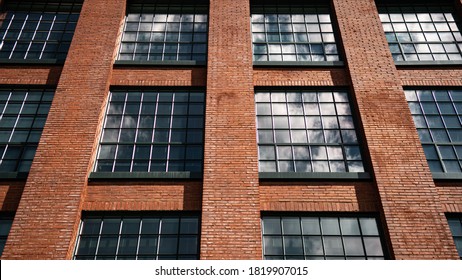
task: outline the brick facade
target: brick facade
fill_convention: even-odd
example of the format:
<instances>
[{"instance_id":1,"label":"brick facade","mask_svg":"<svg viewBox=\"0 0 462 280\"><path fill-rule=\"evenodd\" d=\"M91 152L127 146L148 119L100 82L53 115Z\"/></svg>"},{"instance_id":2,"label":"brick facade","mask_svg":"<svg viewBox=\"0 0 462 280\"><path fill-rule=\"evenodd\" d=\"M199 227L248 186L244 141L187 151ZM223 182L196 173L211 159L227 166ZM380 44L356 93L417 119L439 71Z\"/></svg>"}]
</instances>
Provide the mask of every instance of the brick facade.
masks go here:
<instances>
[{"instance_id":1,"label":"brick facade","mask_svg":"<svg viewBox=\"0 0 462 280\"><path fill-rule=\"evenodd\" d=\"M260 212L347 213L379 213L391 259L458 259L457 254L444 213L462 213L462 183L458 181L433 181L404 95L403 87L425 86L429 87L462 86L461 66L441 66L397 67L392 59L374 1L370 0L332 0L333 23L338 26L339 49L343 51L345 67L260 67L252 65L252 43L249 18L250 1L210 0L207 66L139 66L113 65L120 39L126 4L124 0L85 0L65 66L0 64L0 85L46 85L56 87L55 97L27 180L0 179L0 203L2 212L17 212L1 259L72 259L77 231L82 211L193 211L201 214L200 259L262 259ZM87 181L93 166L110 86L202 87L206 89L206 107L203 180L137 180ZM363 142L366 171L371 174L372 180L307 180L285 181L259 180L256 135L254 86L293 87L337 87L349 89L359 122L356 126ZM461 17L462 1L455 0Z\"/></svg>"}]
</instances>

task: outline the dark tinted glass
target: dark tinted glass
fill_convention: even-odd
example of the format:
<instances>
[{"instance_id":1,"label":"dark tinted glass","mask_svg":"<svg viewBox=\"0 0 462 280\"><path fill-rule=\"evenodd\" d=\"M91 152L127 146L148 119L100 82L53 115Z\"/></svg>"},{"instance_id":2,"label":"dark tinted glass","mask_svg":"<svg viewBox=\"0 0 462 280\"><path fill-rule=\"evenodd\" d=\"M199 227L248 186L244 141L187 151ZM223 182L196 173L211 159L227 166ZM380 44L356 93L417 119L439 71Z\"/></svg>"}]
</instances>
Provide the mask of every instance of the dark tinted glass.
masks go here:
<instances>
[{"instance_id":1,"label":"dark tinted glass","mask_svg":"<svg viewBox=\"0 0 462 280\"><path fill-rule=\"evenodd\" d=\"M80 232L77 243L74 259L198 259L199 255L199 218L195 216L157 216L147 215L136 216L132 214L124 216L96 216L88 215L82 219L82 223Z\"/></svg>"},{"instance_id":2,"label":"dark tinted glass","mask_svg":"<svg viewBox=\"0 0 462 280\"><path fill-rule=\"evenodd\" d=\"M318 259L384 259L385 257L381 238L378 231L376 219L372 217L319 217L307 216L291 217L265 216L262 219L263 231L263 247L265 259L307 259L311 260Z\"/></svg>"}]
</instances>

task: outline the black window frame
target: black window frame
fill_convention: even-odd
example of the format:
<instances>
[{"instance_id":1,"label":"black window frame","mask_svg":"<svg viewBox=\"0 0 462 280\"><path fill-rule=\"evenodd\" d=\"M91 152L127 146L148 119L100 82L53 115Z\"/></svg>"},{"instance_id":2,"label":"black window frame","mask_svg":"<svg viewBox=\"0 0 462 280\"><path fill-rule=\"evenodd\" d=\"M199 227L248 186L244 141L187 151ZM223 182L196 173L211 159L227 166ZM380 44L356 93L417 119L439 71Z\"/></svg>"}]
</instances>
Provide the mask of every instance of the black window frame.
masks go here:
<instances>
[{"instance_id":1,"label":"black window frame","mask_svg":"<svg viewBox=\"0 0 462 280\"><path fill-rule=\"evenodd\" d=\"M0 58L0 64L63 64L66 59L80 14L83 3L83 0L46 0L34 1L4 0L0 12L6 15L5 20L11 20L8 15L9 13L17 16L24 17L22 25L13 30L13 34L17 34L14 38L7 39L12 44L8 53L0 51L4 55L9 54L9 58ZM20 54L15 51L19 43L21 48L27 48L19 53L25 53L22 57L15 57ZM69 4L73 6L69 10L60 11L61 4ZM16 27L20 22L13 22ZM27 26L33 29L24 29ZM26 57L31 54L32 58ZM43 55L50 57L42 58ZM0 42L4 42L2 38ZM0 33L0 35L6 36ZM33 57L38 55L39 57Z\"/></svg>"},{"instance_id":2,"label":"black window frame","mask_svg":"<svg viewBox=\"0 0 462 280\"><path fill-rule=\"evenodd\" d=\"M251 10L250 20L252 37L252 45L253 63L254 67L338 67L344 66L344 55L342 42L339 35L338 26L333 9L331 1L325 0L316 0L307 2L299 0L291 0L282 2L276 1L251 0L250 4ZM318 34L320 38L328 33L333 36L333 41L325 41L325 38L311 42L310 40L298 42L295 38L292 42L282 42L282 36L279 43L274 40L274 44L279 44L282 49L282 45L293 45L295 49L292 54L296 56L309 56L310 60L303 61L298 59L287 61L273 61L269 60L269 46L270 42L266 39L261 42L254 42L253 21L252 14L266 14L264 9L277 10L276 15L281 14L295 15L299 13L291 11L296 11L302 9L307 11L312 10L327 10L330 22L324 22L331 25L332 30L326 33L320 29L319 32L311 32L306 29L307 22L305 18L304 23L306 32L298 32L290 31L291 34L313 34ZM266 45L266 52L267 60L259 61L255 60L255 45L263 44ZM326 54L325 45L335 45L335 52L331 55L337 55L338 59L330 61L325 58L331 54ZM318 27L323 24L320 20L317 12L300 13L305 16L311 14L316 15ZM319 44L322 49L322 53L317 50L311 49L310 45L314 45L317 49ZM312 56L323 56L325 60L312 60ZM309 52L303 51L299 53L298 48L302 49L302 47L309 47ZM262 34L268 34L266 27ZM281 35L281 31L279 26L277 33ZM281 49L281 56L284 56L284 51ZM291 29L293 30L293 23L291 19Z\"/></svg>"},{"instance_id":3,"label":"black window frame","mask_svg":"<svg viewBox=\"0 0 462 280\"><path fill-rule=\"evenodd\" d=\"M447 222L449 227L457 250L460 258L462 261L462 213L446 213ZM454 226L458 226L457 230L451 226L452 223L457 224Z\"/></svg>"},{"instance_id":4,"label":"black window frame","mask_svg":"<svg viewBox=\"0 0 462 280\"><path fill-rule=\"evenodd\" d=\"M458 109L458 107L462 107L462 87L421 87L404 87L404 93L416 129L430 169L434 180L458 180L462 179L462 141L455 141L459 133L462 137L462 108ZM459 172L450 172L446 164L455 164L458 160ZM457 91L461 99L454 99L452 95L451 91ZM448 121L455 121L455 123L449 125ZM448 100L445 96L450 96ZM441 168L441 172L436 170ZM435 166L431 165L435 162Z\"/></svg>"},{"instance_id":5,"label":"black window frame","mask_svg":"<svg viewBox=\"0 0 462 280\"><path fill-rule=\"evenodd\" d=\"M331 93L332 97L335 92L343 93L347 95L347 100L342 102L349 105L350 115L346 116L351 118L352 127L347 129L354 131L356 142L354 145L358 147L361 158L359 160L362 165L363 171L353 172L349 172L345 170L345 172L334 172L330 171L324 172L316 172L311 169L311 172L296 172L298 171L282 172L278 171L272 172L265 172L259 171L259 176L260 180L295 180L304 180L308 179L321 180L368 180L372 178L369 173L370 167L369 160L361 125L353 94L350 89L342 87L266 87L254 87L255 98L259 92L282 92L286 93L306 92L318 94L324 92ZM326 139L323 143L308 143L293 144L295 143L281 144L284 146L288 145L293 146L307 147L311 149L311 146L325 146L342 147L343 161L346 165L347 163L344 147L354 143L344 143L343 140L338 143L329 143ZM259 114L257 110L257 106L259 102L255 99L256 112L257 142L258 147L267 145L264 143L260 143L258 139L258 118ZM336 117L337 121L342 115L337 114L337 109L335 109L336 113L332 117ZM278 143L274 140L273 143L266 144L278 147ZM334 104L336 104L333 96L333 101L325 104ZM274 124L272 124L271 131L275 132ZM321 103L316 96L317 102L314 102L318 105ZM271 113L269 116L273 119L275 115ZM287 110L287 114L282 116L291 116ZM292 131L290 124L288 130ZM342 128L338 126L339 133ZM284 104L290 104L286 100ZM309 129L305 126L305 132ZM291 161L297 161L294 157ZM324 127L321 132L324 134ZM321 113L318 118L322 118ZM278 158L275 159L277 164ZM302 115L305 117L308 115ZM343 139L341 135L340 139ZM310 162L313 160L310 158Z\"/></svg>"},{"instance_id":6,"label":"black window frame","mask_svg":"<svg viewBox=\"0 0 462 280\"><path fill-rule=\"evenodd\" d=\"M92 211L83 211L77 235L73 256L73 260L104 259L151 259L163 259L167 260L184 259L198 260L200 256L201 218L200 212L192 211ZM197 243L195 249L196 253L180 252L180 247L181 237L196 237ZM121 239L125 237L133 239L137 237L136 246L136 253L119 253ZM110 253L99 254L100 242L102 238L111 239L117 238L117 242L114 254ZM175 252L160 252L161 248L162 237L167 237L176 238L176 247ZM149 252L140 252L139 250L142 240L142 236L155 241L155 253ZM183 228L181 224L182 219L190 219L192 218L197 220L197 232L182 232ZM117 232L108 232L104 233L104 219L119 220ZM85 224L84 220L92 220L101 220L97 232L93 232L93 229L88 229L92 232L83 234ZM83 250L94 249L94 253L79 254L82 236L88 240L93 242L97 239L97 243L88 248L83 246ZM139 220L138 228L137 232L131 232L128 228L125 233L123 223L124 219ZM179 222L173 225L174 232L163 232L162 226L165 219L176 220ZM144 232L142 219L151 220L152 231L148 230ZM184 257L189 255L189 259ZM174 231L175 226L178 228ZM158 220L156 225L155 220Z\"/></svg>"},{"instance_id":7,"label":"black window frame","mask_svg":"<svg viewBox=\"0 0 462 280\"><path fill-rule=\"evenodd\" d=\"M188 101L180 104L195 105L201 106L203 111L199 113L190 114L189 109L186 115L182 114L179 116L186 119L187 124L180 124L182 130L186 133L182 142L178 142L172 141L172 131L178 131L173 126L172 118L178 115L173 111L175 107L171 106L169 115L164 113L165 117L169 117L169 127L162 128L162 131L167 132L169 138L167 142L159 143L155 138L155 130L157 127L145 127L151 130L151 142L138 142L138 138L126 142L121 140L119 136L117 140L108 142L104 141L104 134L108 117L108 113L111 108L111 101L109 98L106 106L103 125L100 135L97 153L95 160L93 171L89 176L89 180L114 180L133 179L137 180L152 179L184 179L201 180L203 174L205 126L205 101L206 91L204 87L126 87L119 86L110 88L109 97L114 93L142 93L147 92L154 93L158 96L165 94L182 93L187 92L189 97ZM100 154L101 146L105 144L108 145L124 145L133 146L132 156L123 161L130 161L130 167L131 171L116 171L114 163L118 160L115 153L113 158L108 158L107 161L112 161L113 166L111 170L98 170L98 163L100 159ZM156 170L149 167L153 161L170 161L170 146L178 146L178 149L184 148L183 158L178 158L177 163L183 162L184 170L169 169L166 167L162 170ZM144 160L148 160L148 170L139 171L133 170L136 149L136 145L151 145L149 158ZM152 114L146 114L142 113L143 108L142 101L130 101L127 99L124 101L117 101L117 104L124 104L125 107L127 103L139 104L138 113L132 114L128 114L140 119L142 116L153 117L153 124L157 126L157 122L154 118L157 118L158 106L163 101L147 102L150 104L155 104L157 112L152 112ZM167 150L166 159L154 156L154 147L167 146ZM120 124L114 129L118 130L118 136L125 129L123 124L126 111L123 111L112 116L120 116ZM192 157L188 154L188 147L201 149L200 158ZM188 160L192 162L196 162L200 161L200 168L187 169ZM190 141L187 137L190 130L193 132L200 132L200 139L195 139L195 134L190 135L194 139ZM193 97L190 93L197 93L200 101L190 101ZM190 118L203 119L200 123L189 123ZM137 121L135 129L136 137L138 137L137 132L141 126L140 121ZM174 101L169 102L165 101L169 104L174 104ZM156 97L158 101L160 97Z\"/></svg>"},{"instance_id":8,"label":"black window frame","mask_svg":"<svg viewBox=\"0 0 462 280\"><path fill-rule=\"evenodd\" d=\"M179 66L203 66L207 64L208 41L209 9L209 1L205 0L194 1L194 3L186 0L157 0L153 1L143 0L127 0L126 16L124 22L121 40L117 50L117 56L115 61L115 65L124 66L137 65L154 66L158 65ZM170 34L167 29L170 21L166 17L164 21L156 22L156 7L167 13L172 9L174 14L180 14L182 18L185 15L190 14L195 16L191 23L188 19L188 23L193 25L193 30L183 29L182 24L184 20L183 18L177 20L179 26L177 30ZM128 18L131 11L135 12L143 10L143 5L148 5L148 9L154 12L145 15L153 15L152 20L144 22L141 18L137 21ZM196 22L196 17L197 13L182 13L183 9L186 5L190 9L204 11L202 15L206 15L206 22L200 21ZM138 23L137 30L130 35L136 35L136 39L128 39L126 32L130 19L133 24ZM146 53L140 53L140 55L146 54L146 59L134 59L137 53L136 49L138 45L143 48L148 48ZM148 25L152 22L152 28L150 32L140 30L141 24ZM156 32L155 27L156 24L160 25L165 23L163 31ZM141 31L143 36L150 34L150 38L146 40L139 40ZM164 33L162 41L154 38L155 34L160 35ZM164 59L169 53L171 57L176 54L176 59ZM205 25L205 31L201 26L199 31L195 31L197 25ZM120 58L123 55L132 55L132 59ZM150 56L160 56L160 59L150 59ZM203 56L203 59L194 59L194 56ZM172 52L166 52L167 47L172 48ZM187 60L179 57L191 56ZM205 33L205 41L200 39ZM155 49L159 47L163 49L159 51ZM176 50L173 52L174 45L176 45ZM171 35L170 40L166 37ZM123 49L128 50L123 53ZM188 40L188 36L192 37ZM183 40L182 36L186 37ZM133 44L133 51L131 44Z\"/></svg>"},{"instance_id":9,"label":"black window frame","mask_svg":"<svg viewBox=\"0 0 462 280\"><path fill-rule=\"evenodd\" d=\"M11 161L16 160L14 170L9 169L5 170L0 169L0 178L5 179L17 179L21 180L26 179L30 169L30 165L25 170L22 165L24 161L32 163L45 125L55 92L55 88L48 86L38 86L32 85L28 86L22 85L18 86L10 85L1 85L0 91L7 93L9 92L7 99L0 101L0 105L14 105L12 113L4 110L9 106L0 106L0 131L3 136L8 136L8 140L0 142L1 146L5 146L5 149L0 149L0 159L6 159ZM17 157L11 157L6 155L9 149L11 154L16 150ZM12 98L15 93L23 95L22 99ZM29 95L32 91L35 95ZM29 96L33 97L29 102ZM30 112L23 110L32 110Z\"/></svg>"},{"instance_id":10,"label":"black window frame","mask_svg":"<svg viewBox=\"0 0 462 280\"><path fill-rule=\"evenodd\" d=\"M462 18L455 5L455 2L450 0L430 1L426 3L416 0L407 0L403 1L395 0L375 0L378 9L377 13L382 14L381 10L388 10L386 9L396 10L400 9L402 11L394 13L403 15L406 10L417 15L420 10L424 13L432 13L431 9L440 8L442 13L451 13L454 23L446 17L444 23L452 22L458 30L458 35L459 39L451 35L454 41L450 41L442 40L441 36L446 34L440 34L445 32L437 29L435 23L440 22L435 20L425 21L424 22L432 23L434 30L423 30L428 28L421 25L419 19L409 21L405 20L398 22L405 25L405 30L399 31L386 31L384 28L384 36L388 33L393 34L394 39L391 42L387 37L388 44L397 44L394 51L390 46L390 53L403 56L403 60L394 60L396 66L455 66L462 65ZM400 41L397 36L396 33L403 34L409 34L409 40ZM440 39L436 40L427 40L426 33L434 33ZM406 60L405 55L415 55L416 60ZM433 56L432 60L423 60L418 56ZM447 59L434 59L439 55L446 55ZM450 59L450 55L457 55L459 59ZM446 33L456 32L450 28ZM418 24L414 27L407 26L414 23ZM453 44L458 51L454 51ZM413 30L418 26L419 30ZM416 38L412 39L413 33ZM427 9L428 12L422 11ZM389 17L390 23L392 23Z\"/></svg>"},{"instance_id":11,"label":"black window frame","mask_svg":"<svg viewBox=\"0 0 462 280\"><path fill-rule=\"evenodd\" d=\"M381 256L376 255L369 257L387 260L391 258L387 245L385 232L382 227L381 219L379 214L375 212L361 212L357 213L347 212L271 212L263 211L261 215L262 253L263 259L265 259L265 251L264 237L269 236L280 237L284 239L284 236L293 237L301 236L301 247L302 255L292 254L285 254L284 241L282 244L283 255L278 255L266 254L272 256L282 256L283 259L296 259L301 260L299 257L303 255L303 259L309 259L310 255L314 259L325 259L329 257L333 259L341 259L345 260L348 256L346 256L343 237L361 237L363 252L366 254L365 244L363 238L368 237L379 238L382 252ZM359 219L374 219L377 227L377 234L362 234L361 225L358 223L360 234L343 234L340 222L340 218L347 219L355 219L359 222ZM343 255L336 255L326 256L323 237L341 237ZM321 244L321 249L323 254L305 254L304 237L318 237L322 239ZM321 218L328 219L337 219L340 233L338 234L328 234L324 235L321 223ZM293 219L298 218L298 222L300 233L295 234L291 234L284 235L282 221L283 218ZM279 218L280 233L276 233L264 234L264 218ZM317 219L319 228L320 229L319 233L304 233L302 222L303 218L308 219ZM357 256L350 255L351 259L359 258L361 256L355 255ZM298 258L290 258L290 256L298 256Z\"/></svg>"}]
</instances>

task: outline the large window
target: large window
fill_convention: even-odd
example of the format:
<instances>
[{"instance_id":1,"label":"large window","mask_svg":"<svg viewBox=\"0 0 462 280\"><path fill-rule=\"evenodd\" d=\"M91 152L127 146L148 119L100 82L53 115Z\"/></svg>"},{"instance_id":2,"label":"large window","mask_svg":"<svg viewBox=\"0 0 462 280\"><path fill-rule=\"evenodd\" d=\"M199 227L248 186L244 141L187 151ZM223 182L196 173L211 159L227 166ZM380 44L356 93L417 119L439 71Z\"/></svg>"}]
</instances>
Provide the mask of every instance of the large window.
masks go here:
<instances>
[{"instance_id":1,"label":"large window","mask_svg":"<svg viewBox=\"0 0 462 280\"><path fill-rule=\"evenodd\" d=\"M83 1L75 0L25 1L13 1L5 0L0 17L0 59L19 60L47 60L52 59L61 61L65 59L74 33Z\"/></svg>"},{"instance_id":2,"label":"large window","mask_svg":"<svg viewBox=\"0 0 462 280\"><path fill-rule=\"evenodd\" d=\"M140 259L150 260L155 259L164 260L187 259L193 260L199 258L199 217L196 215L177 215L171 214L167 215L157 214L122 214L106 213L101 215L95 214L84 215L80 228L74 258L79 260Z\"/></svg>"},{"instance_id":3,"label":"large window","mask_svg":"<svg viewBox=\"0 0 462 280\"><path fill-rule=\"evenodd\" d=\"M28 172L35 154L51 103L54 94L54 90L42 89L16 89L0 88L0 172Z\"/></svg>"},{"instance_id":4,"label":"large window","mask_svg":"<svg viewBox=\"0 0 462 280\"><path fill-rule=\"evenodd\" d=\"M460 257L462 260L462 216L453 216L448 218L448 221L450 229L452 233L457 250Z\"/></svg>"},{"instance_id":5,"label":"large window","mask_svg":"<svg viewBox=\"0 0 462 280\"><path fill-rule=\"evenodd\" d=\"M461 121L462 113L462 90L406 90L405 92L408 103L429 165L432 172L441 173L461 173L462 155L462 125Z\"/></svg>"},{"instance_id":6,"label":"large window","mask_svg":"<svg viewBox=\"0 0 462 280\"><path fill-rule=\"evenodd\" d=\"M204 92L185 89L180 89L173 91L155 90L145 90L115 90L111 91L95 169L96 172L160 172L183 171L202 172L203 146L204 104Z\"/></svg>"},{"instance_id":7,"label":"large window","mask_svg":"<svg viewBox=\"0 0 462 280\"><path fill-rule=\"evenodd\" d=\"M12 215L6 215L2 214L1 216L0 214L0 256L2 255L6 242L8 235L12 225L13 219Z\"/></svg>"},{"instance_id":8,"label":"large window","mask_svg":"<svg viewBox=\"0 0 462 280\"><path fill-rule=\"evenodd\" d=\"M257 90L255 97L256 102L259 155L259 172L364 172L362 158L355 129L354 122L347 92L343 91L284 90Z\"/></svg>"},{"instance_id":9,"label":"large window","mask_svg":"<svg viewBox=\"0 0 462 280\"><path fill-rule=\"evenodd\" d=\"M395 61L457 61L462 62L462 35L454 17L454 10L452 6L444 6L444 0L442 4L433 5L424 3L413 5L379 5L379 10L380 16L389 46Z\"/></svg>"},{"instance_id":10,"label":"large window","mask_svg":"<svg viewBox=\"0 0 462 280\"><path fill-rule=\"evenodd\" d=\"M204 1L164 1L160 0L154 1L129 1L122 40L118 57L118 61L195 61L199 63L205 63L206 59L208 19L208 2Z\"/></svg>"},{"instance_id":11,"label":"large window","mask_svg":"<svg viewBox=\"0 0 462 280\"><path fill-rule=\"evenodd\" d=\"M316 5L311 2L307 4L294 1L294 4L286 4L276 5L266 1L253 1L251 18L252 22L252 29L254 61L299 61L303 62L330 61L340 61L333 29L328 1L319 1L321 5Z\"/></svg>"},{"instance_id":12,"label":"large window","mask_svg":"<svg viewBox=\"0 0 462 280\"><path fill-rule=\"evenodd\" d=\"M350 217L342 216L338 217L328 216L264 216L262 219L263 241L263 254L265 259L286 259L331 260L376 259L383 260L385 256L383 245L377 224L377 219L372 217Z\"/></svg>"}]
</instances>

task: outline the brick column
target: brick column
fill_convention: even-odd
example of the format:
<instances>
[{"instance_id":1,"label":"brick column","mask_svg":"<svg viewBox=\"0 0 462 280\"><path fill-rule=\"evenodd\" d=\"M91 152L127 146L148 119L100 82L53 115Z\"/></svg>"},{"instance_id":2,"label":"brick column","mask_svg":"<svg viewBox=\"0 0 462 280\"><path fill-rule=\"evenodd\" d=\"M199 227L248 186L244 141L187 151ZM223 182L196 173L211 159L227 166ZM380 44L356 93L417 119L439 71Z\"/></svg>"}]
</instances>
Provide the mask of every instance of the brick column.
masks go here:
<instances>
[{"instance_id":1,"label":"brick column","mask_svg":"<svg viewBox=\"0 0 462 280\"><path fill-rule=\"evenodd\" d=\"M370 155L374 177L382 203L384 222L389 235L390 249L395 259L439 259L458 258L452 238L441 205L440 201L406 102L399 76L389 50L375 4L373 0L333 0L334 6L345 51L346 59L354 93L357 102Z\"/></svg>"},{"instance_id":2,"label":"brick column","mask_svg":"<svg viewBox=\"0 0 462 280\"><path fill-rule=\"evenodd\" d=\"M72 256L75 238L79 222L83 197L86 189L87 177L92 165L103 109L108 93L118 35L125 12L125 0L85 0L69 52L61 76L41 139L3 255L3 259L66 259Z\"/></svg>"},{"instance_id":3,"label":"brick column","mask_svg":"<svg viewBox=\"0 0 462 280\"><path fill-rule=\"evenodd\" d=\"M204 178L203 185L201 255L201 259L262 259L260 222L257 150L252 69L252 58L250 28L250 9L248 0L210 0L207 82Z\"/></svg>"}]
</instances>

